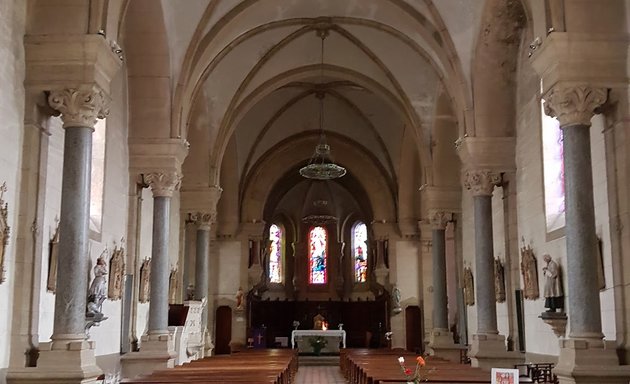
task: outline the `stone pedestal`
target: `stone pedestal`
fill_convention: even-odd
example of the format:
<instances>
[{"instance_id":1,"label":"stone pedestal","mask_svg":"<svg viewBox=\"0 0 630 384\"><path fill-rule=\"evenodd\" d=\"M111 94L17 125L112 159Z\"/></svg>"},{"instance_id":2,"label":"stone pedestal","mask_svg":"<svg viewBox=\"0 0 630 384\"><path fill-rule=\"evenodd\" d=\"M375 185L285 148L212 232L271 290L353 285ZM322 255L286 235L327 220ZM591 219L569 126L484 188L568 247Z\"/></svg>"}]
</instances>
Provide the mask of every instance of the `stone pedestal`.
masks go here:
<instances>
[{"instance_id":1,"label":"stone pedestal","mask_svg":"<svg viewBox=\"0 0 630 384\"><path fill-rule=\"evenodd\" d=\"M471 360L471 365L486 370L493 368L513 368L515 364L519 364L525 362L525 357L523 353L512 351L507 351L504 336L497 334L474 334L469 353Z\"/></svg>"},{"instance_id":2,"label":"stone pedestal","mask_svg":"<svg viewBox=\"0 0 630 384\"><path fill-rule=\"evenodd\" d=\"M144 335L141 339L141 350L138 352L132 352L125 355L121 358L121 364L122 368L121 375L124 378L132 378L144 374L148 374L159 369L173 368L175 366L176 352L174 346L173 334L160 334L158 335Z\"/></svg>"},{"instance_id":3,"label":"stone pedestal","mask_svg":"<svg viewBox=\"0 0 630 384\"><path fill-rule=\"evenodd\" d=\"M434 329L430 332L428 345L431 355L451 361L459 364L461 360L461 352L467 348L454 343L452 333L444 329Z\"/></svg>"},{"instance_id":4,"label":"stone pedestal","mask_svg":"<svg viewBox=\"0 0 630 384\"><path fill-rule=\"evenodd\" d=\"M95 343L91 341L54 341L40 344L40 353L37 367L29 368L20 368L12 369L7 376L7 383L18 383L22 384L39 383L57 383L61 384L86 383L97 383L97 377L103 373L96 364L94 353Z\"/></svg>"},{"instance_id":5,"label":"stone pedestal","mask_svg":"<svg viewBox=\"0 0 630 384\"><path fill-rule=\"evenodd\" d=\"M549 312L543 312L539 317L547 324L551 327L554 333L557 337L562 338L565 336L567 321L568 319L565 313Z\"/></svg>"},{"instance_id":6,"label":"stone pedestal","mask_svg":"<svg viewBox=\"0 0 630 384\"><path fill-rule=\"evenodd\" d=\"M607 342L599 340L560 339L560 351L558 363L553 371L558 377L560 384L595 384L622 383L627 384L630 380L630 366L620 366L614 342Z\"/></svg>"}]
</instances>

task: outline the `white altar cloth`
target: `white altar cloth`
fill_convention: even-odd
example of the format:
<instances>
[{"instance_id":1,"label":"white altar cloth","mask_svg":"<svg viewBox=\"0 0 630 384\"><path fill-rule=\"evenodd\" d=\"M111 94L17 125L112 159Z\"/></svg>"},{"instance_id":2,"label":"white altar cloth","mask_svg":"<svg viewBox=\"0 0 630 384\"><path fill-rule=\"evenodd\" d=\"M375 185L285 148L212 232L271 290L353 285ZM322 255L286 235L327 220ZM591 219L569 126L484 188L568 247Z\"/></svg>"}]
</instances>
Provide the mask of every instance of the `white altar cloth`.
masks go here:
<instances>
[{"instance_id":1,"label":"white altar cloth","mask_svg":"<svg viewBox=\"0 0 630 384\"><path fill-rule=\"evenodd\" d=\"M342 347L346 349L346 332L343 330L293 330L291 338L292 348L295 348L297 339L307 336L308 337L316 336L331 337L336 337L342 341Z\"/></svg>"}]
</instances>

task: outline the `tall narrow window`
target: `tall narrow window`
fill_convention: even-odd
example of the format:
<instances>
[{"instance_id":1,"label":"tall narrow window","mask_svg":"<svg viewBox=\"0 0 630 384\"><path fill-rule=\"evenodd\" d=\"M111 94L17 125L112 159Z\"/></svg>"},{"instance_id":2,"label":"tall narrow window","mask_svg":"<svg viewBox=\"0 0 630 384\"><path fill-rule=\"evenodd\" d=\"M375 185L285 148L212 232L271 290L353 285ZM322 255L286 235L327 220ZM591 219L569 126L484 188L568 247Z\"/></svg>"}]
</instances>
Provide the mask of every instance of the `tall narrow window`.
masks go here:
<instances>
[{"instance_id":1,"label":"tall narrow window","mask_svg":"<svg viewBox=\"0 0 630 384\"><path fill-rule=\"evenodd\" d=\"M319 226L311 229L309 233L309 284L326 284L327 280L327 233L325 228Z\"/></svg>"},{"instance_id":2,"label":"tall narrow window","mask_svg":"<svg viewBox=\"0 0 630 384\"><path fill-rule=\"evenodd\" d=\"M353 226L352 233L352 246L354 258L354 276L355 282L362 283L367 281L367 228L364 222L358 222Z\"/></svg>"},{"instance_id":3,"label":"tall narrow window","mask_svg":"<svg viewBox=\"0 0 630 384\"><path fill-rule=\"evenodd\" d=\"M283 228L275 224L272 224L269 231L270 250L269 263L269 277L271 283L282 283L284 252L284 233Z\"/></svg>"},{"instance_id":4,"label":"tall narrow window","mask_svg":"<svg viewBox=\"0 0 630 384\"><path fill-rule=\"evenodd\" d=\"M565 201L564 178L563 149L562 134L558 120L548 116L544 113L544 100L541 101L542 115L542 131L543 153L544 183L544 198L547 232L552 232L565 226Z\"/></svg>"},{"instance_id":5,"label":"tall narrow window","mask_svg":"<svg viewBox=\"0 0 630 384\"><path fill-rule=\"evenodd\" d=\"M90 208L90 218L89 225L90 231L96 234L100 234L102 222L104 189L105 165L106 129L106 119L99 119L96 123L93 135L92 148L91 181Z\"/></svg>"}]
</instances>

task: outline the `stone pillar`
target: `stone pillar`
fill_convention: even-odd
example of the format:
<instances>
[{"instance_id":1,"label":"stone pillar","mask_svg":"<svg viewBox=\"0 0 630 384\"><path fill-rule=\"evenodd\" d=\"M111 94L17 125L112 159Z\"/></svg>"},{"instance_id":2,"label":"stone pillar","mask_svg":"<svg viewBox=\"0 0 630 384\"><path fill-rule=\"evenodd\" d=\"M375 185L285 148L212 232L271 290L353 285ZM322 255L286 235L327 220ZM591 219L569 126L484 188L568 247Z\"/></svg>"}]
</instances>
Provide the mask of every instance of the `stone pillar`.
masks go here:
<instances>
[{"instance_id":1,"label":"stone pillar","mask_svg":"<svg viewBox=\"0 0 630 384\"><path fill-rule=\"evenodd\" d=\"M65 135L61 202L58 277L56 287L54 323L51 341L39 344L39 357L36 368L27 368L23 371L15 370L8 375L8 382L46 382L57 381L63 376L63 383L91 383L102 373L94 357L95 342L86 340L85 328L86 324L86 316L89 227L90 188L92 135L97 119L107 117L109 98L99 87L91 86L89 88L56 90L51 92L48 98L49 105L61 113Z\"/></svg>"},{"instance_id":2,"label":"stone pillar","mask_svg":"<svg viewBox=\"0 0 630 384\"><path fill-rule=\"evenodd\" d=\"M152 250L150 282L150 299L148 329L147 333L141 337L140 351L126 354L121 360L123 377L131 377L158 369L174 367L176 354L174 348L174 341L168 330L168 302L169 278L170 274L168 249L170 222L170 201L174 191L179 187L181 176L175 171L144 173L144 180L152 190L154 199L153 214Z\"/></svg>"},{"instance_id":3,"label":"stone pillar","mask_svg":"<svg viewBox=\"0 0 630 384\"><path fill-rule=\"evenodd\" d=\"M151 287L150 296L149 318L148 335L168 335L168 292L170 271L168 250L170 222L170 201L174 191L179 185L181 177L177 172L157 172L145 174L145 180L149 185L152 191L154 199L153 210L152 253L150 283Z\"/></svg>"},{"instance_id":4,"label":"stone pillar","mask_svg":"<svg viewBox=\"0 0 630 384\"><path fill-rule=\"evenodd\" d=\"M559 84L552 88L545 98L545 113L558 118L563 134L563 150L564 162L567 258L568 306L568 314L570 329L568 338L560 340L560 352L558 364L555 371L561 383L590 383L594 382L617 383L627 383L630 377L630 366L620 366L613 343L604 343L601 322L601 312L596 263L596 240L590 140L590 122L595 110L607 100L607 89L582 85L568 85Z\"/></svg>"},{"instance_id":5,"label":"stone pillar","mask_svg":"<svg viewBox=\"0 0 630 384\"><path fill-rule=\"evenodd\" d=\"M209 241L211 224L216 220L216 214L197 212L192 217L197 227L196 236L196 247L195 270L195 291L194 296L195 300L201 300L208 297L208 293Z\"/></svg>"},{"instance_id":6,"label":"stone pillar","mask_svg":"<svg viewBox=\"0 0 630 384\"><path fill-rule=\"evenodd\" d=\"M473 339L469 354L470 354L472 366L488 369L495 367L511 367L523 358L519 353L507 352L504 335L499 335L497 326L496 309L496 301L494 285L494 268L492 210L492 195L494 188L501 180L500 174L489 170L478 169L465 172L464 186L473 193L475 237L475 286L477 313L477 332L473 335Z\"/></svg>"},{"instance_id":7,"label":"stone pillar","mask_svg":"<svg viewBox=\"0 0 630 384\"><path fill-rule=\"evenodd\" d=\"M454 343L453 336L448 327L448 305L446 271L446 246L445 231L447 223L452 220L452 214L447 212L436 210L429 210L429 218L432 228L432 263L433 277L432 281L433 291L433 326L429 338L429 347L432 351L432 354L454 362L459 362L461 348Z\"/></svg>"}]
</instances>

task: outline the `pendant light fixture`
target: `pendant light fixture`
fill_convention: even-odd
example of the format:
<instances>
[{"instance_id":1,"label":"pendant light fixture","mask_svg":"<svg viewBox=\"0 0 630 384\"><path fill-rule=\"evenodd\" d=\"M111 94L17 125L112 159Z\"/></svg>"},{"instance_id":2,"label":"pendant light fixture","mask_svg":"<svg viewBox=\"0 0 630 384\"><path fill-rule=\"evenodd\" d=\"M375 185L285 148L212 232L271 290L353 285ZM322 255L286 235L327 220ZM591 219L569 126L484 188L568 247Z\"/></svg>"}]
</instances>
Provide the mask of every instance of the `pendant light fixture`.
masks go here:
<instances>
[{"instance_id":1,"label":"pendant light fixture","mask_svg":"<svg viewBox=\"0 0 630 384\"><path fill-rule=\"evenodd\" d=\"M325 91L323 90L316 92L316 96L319 100L319 104L320 114L319 118L320 136L319 141L311 158L308 165L301 168L299 172L301 176L311 179L322 180L329 180L339 178L346 174L346 169L343 167L334 163L331 156L330 146L327 144L324 129L324 103ZM322 28L317 30L317 34L321 39L321 63L320 68L321 84L324 84L324 42L329 33L328 29Z\"/></svg>"}]
</instances>

